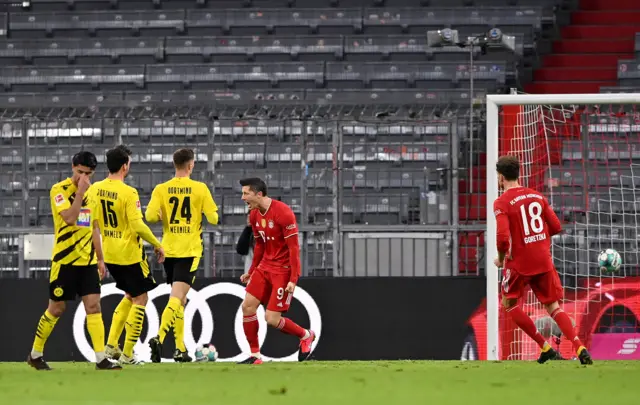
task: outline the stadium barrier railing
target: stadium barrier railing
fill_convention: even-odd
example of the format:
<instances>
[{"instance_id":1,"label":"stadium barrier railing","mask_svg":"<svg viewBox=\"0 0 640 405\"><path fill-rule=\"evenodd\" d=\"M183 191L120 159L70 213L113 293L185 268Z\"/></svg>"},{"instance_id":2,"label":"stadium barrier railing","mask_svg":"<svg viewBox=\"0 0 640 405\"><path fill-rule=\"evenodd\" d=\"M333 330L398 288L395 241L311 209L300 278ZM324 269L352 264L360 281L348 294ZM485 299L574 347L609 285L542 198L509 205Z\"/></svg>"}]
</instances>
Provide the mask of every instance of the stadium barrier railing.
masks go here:
<instances>
[{"instance_id":1,"label":"stadium barrier railing","mask_svg":"<svg viewBox=\"0 0 640 405\"><path fill-rule=\"evenodd\" d=\"M470 139L467 120L435 118L367 119L215 118L199 116L192 118L135 117L109 118L102 116L91 118L64 117L68 110L57 116L0 119L0 240L0 277L46 277L49 264L46 256L30 257L28 248L36 235L52 235L49 190L51 185L69 176L71 158L78 150L90 150L98 156L99 166L93 181L106 177L104 154L110 148L123 142L133 149L133 164L127 182L138 189L144 210L154 186L172 176L172 152L184 146L195 149L197 163L193 178L208 184L220 209L222 221L218 227L207 227L203 234L204 255L201 265L206 277L239 276L244 268L244 258L235 253L235 244L246 223L246 207L240 199L239 179L248 176L262 176L269 186L270 195L289 204L297 215L300 228L301 251L304 276L322 277L482 275L484 218L468 213L483 211L481 193L479 167L484 163L476 151L484 150L480 139ZM35 237L38 254L51 249L45 239Z\"/></svg>"}]
</instances>

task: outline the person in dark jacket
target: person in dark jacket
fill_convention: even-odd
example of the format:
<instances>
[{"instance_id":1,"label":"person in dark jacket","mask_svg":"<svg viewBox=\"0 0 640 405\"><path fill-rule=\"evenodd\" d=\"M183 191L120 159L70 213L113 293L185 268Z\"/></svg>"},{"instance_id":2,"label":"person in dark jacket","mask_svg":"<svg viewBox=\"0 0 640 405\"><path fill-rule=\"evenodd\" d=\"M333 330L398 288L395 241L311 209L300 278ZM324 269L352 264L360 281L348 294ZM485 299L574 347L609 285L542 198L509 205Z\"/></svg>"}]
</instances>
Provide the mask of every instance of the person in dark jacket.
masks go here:
<instances>
[{"instance_id":1,"label":"person in dark jacket","mask_svg":"<svg viewBox=\"0 0 640 405\"><path fill-rule=\"evenodd\" d=\"M245 256L244 260L245 266L245 273L247 272L251 265L253 258L253 252L254 240L253 233L251 225L249 221L249 215L247 215L247 225L242 232L237 242L236 248L236 252L241 256Z\"/></svg>"}]
</instances>

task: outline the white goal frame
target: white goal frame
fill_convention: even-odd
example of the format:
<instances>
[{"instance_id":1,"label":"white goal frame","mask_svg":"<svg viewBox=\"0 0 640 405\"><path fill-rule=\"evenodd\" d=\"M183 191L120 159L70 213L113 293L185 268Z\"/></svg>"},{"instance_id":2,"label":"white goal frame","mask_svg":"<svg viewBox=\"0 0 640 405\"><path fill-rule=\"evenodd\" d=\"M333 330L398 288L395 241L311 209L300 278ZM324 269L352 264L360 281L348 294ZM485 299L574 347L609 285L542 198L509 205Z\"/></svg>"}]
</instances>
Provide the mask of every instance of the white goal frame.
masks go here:
<instances>
[{"instance_id":1,"label":"white goal frame","mask_svg":"<svg viewBox=\"0 0 640 405\"><path fill-rule=\"evenodd\" d=\"M496 236L496 223L493 211L493 203L498 196L497 176L495 172L495 164L499 156L499 136L500 132L499 111L499 106L512 105L543 105L547 106L562 105L634 104L640 104L640 93L612 94L596 93L594 94L532 94L487 95L486 104L486 153L487 171L486 212L487 229L485 237L486 248L485 267L487 282L486 288L487 300L487 360L499 360L500 351L499 316L500 307L499 298L499 274L493 263L494 259L497 255Z\"/></svg>"}]
</instances>

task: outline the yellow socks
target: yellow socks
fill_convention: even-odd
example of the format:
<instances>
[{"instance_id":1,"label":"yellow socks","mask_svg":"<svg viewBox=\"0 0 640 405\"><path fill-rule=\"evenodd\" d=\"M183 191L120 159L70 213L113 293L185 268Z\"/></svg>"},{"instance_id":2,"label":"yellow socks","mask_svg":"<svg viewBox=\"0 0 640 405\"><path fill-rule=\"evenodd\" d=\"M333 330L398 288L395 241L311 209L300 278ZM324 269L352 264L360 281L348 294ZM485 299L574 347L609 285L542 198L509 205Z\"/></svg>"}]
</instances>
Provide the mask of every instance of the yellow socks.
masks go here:
<instances>
[{"instance_id":1,"label":"yellow socks","mask_svg":"<svg viewBox=\"0 0 640 405\"><path fill-rule=\"evenodd\" d=\"M110 328L107 344L113 347L118 347L120 337L124 328L127 319L132 305L132 302L128 299L123 297L114 312Z\"/></svg>"},{"instance_id":2,"label":"yellow socks","mask_svg":"<svg viewBox=\"0 0 640 405\"><path fill-rule=\"evenodd\" d=\"M55 317L47 310L46 310L40 319L38 325L31 355L34 358L41 357L43 353L45 344L53 329L59 318Z\"/></svg>"},{"instance_id":3,"label":"yellow socks","mask_svg":"<svg viewBox=\"0 0 640 405\"><path fill-rule=\"evenodd\" d=\"M168 302L162 314L161 320L161 324L159 329L158 336L161 343L163 343L166 336L170 329L174 326L174 322L176 322L177 316L182 305L180 300L175 297L170 297Z\"/></svg>"},{"instance_id":4,"label":"yellow socks","mask_svg":"<svg viewBox=\"0 0 640 405\"><path fill-rule=\"evenodd\" d=\"M176 315L174 326L174 330L175 344L176 348L182 352L186 352L186 349L184 341L184 306L180 305L179 309Z\"/></svg>"},{"instance_id":5,"label":"yellow socks","mask_svg":"<svg viewBox=\"0 0 640 405\"><path fill-rule=\"evenodd\" d=\"M93 347L96 354L96 362L98 363L104 359L104 352L105 344L104 340L105 336L104 325L101 313L94 314L87 314L87 327L89 334L91 338Z\"/></svg>"},{"instance_id":6,"label":"yellow socks","mask_svg":"<svg viewBox=\"0 0 640 405\"><path fill-rule=\"evenodd\" d=\"M132 305L131 309L127 318L125 326L126 331L124 348L123 349L123 354L128 357L133 357L133 349L139 338L142 331L145 312L145 306L137 305Z\"/></svg>"}]
</instances>

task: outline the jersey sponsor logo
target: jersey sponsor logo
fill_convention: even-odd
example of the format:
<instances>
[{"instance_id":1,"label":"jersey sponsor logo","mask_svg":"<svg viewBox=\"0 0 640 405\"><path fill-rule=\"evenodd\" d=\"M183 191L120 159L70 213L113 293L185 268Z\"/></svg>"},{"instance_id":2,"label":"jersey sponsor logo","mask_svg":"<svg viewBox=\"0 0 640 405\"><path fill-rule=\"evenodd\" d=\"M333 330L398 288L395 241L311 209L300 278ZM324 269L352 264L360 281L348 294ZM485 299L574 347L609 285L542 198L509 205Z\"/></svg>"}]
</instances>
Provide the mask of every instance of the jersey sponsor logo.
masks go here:
<instances>
[{"instance_id":1,"label":"jersey sponsor logo","mask_svg":"<svg viewBox=\"0 0 640 405\"><path fill-rule=\"evenodd\" d=\"M80 211L76 224L79 227L89 227L91 224L91 213L90 209L84 208L83 207Z\"/></svg>"},{"instance_id":2,"label":"jersey sponsor logo","mask_svg":"<svg viewBox=\"0 0 640 405\"><path fill-rule=\"evenodd\" d=\"M274 222L271 220L269 220L268 223L268 227L270 228L274 228Z\"/></svg>"},{"instance_id":3,"label":"jersey sponsor logo","mask_svg":"<svg viewBox=\"0 0 640 405\"><path fill-rule=\"evenodd\" d=\"M223 282L208 285L199 291L192 288L187 295L188 301L184 311L185 331L184 340L188 351L195 351L196 345L213 342L213 315L207 300L219 295L229 295L244 299L245 295L245 288L238 284ZM316 334L316 339L311 346L314 350L320 340L322 329L322 320L320 311L314 299L303 288L296 286L295 297L305 309L308 315L310 327ZM94 361L95 357L94 351L85 334L86 312L83 305L79 305L76 310L73 321L73 334L75 342L79 350L88 361ZM158 310L155 305L146 305L146 315L148 323L148 330L146 338L141 337L134 349L139 358L144 361L150 361L150 350L147 343L158 331L160 324L160 318ZM232 357L220 358L217 361L237 362L245 359L251 351L244 335L242 310L239 304L235 315L233 328L237 346L242 351ZM171 286L167 284L162 284L148 293L149 303L159 296L169 296L171 292ZM260 323L259 334L259 340L261 347L266 339L267 327L264 315L264 309L261 305L258 310L258 319ZM101 299L112 295L124 295L123 291L117 289L115 283L110 283L101 286ZM297 347L295 352L283 357L272 358L262 355L263 359L269 361L298 361ZM196 338L194 334L193 322L197 311L200 322L200 336ZM162 358L162 362L173 362L173 360Z\"/></svg>"},{"instance_id":4,"label":"jersey sponsor logo","mask_svg":"<svg viewBox=\"0 0 640 405\"><path fill-rule=\"evenodd\" d=\"M636 352L636 351L640 342L640 338L633 338L625 340L622 344L622 348L623 349L619 350L617 354L622 355L630 355Z\"/></svg>"},{"instance_id":5,"label":"jersey sponsor logo","mask_svg":"<svg viewBox=\"0 0 640 405\"><path fill-rule=\"evenodd\" d=\"M291 230L296 229L296 224L290 224L292 225L288 225L285 229L287 230Z\"/></svg>"},{"instance_id":6,"label":"jersey sponsor logo","mask_svg":"<svg viewBox=\"0 0 640 405\"><path fill-rule=\"evenodd\" d=\"M263 228L266 227L266 220L264 219L261 220L261 225Z\"/></svg>"},{"instance_id":7,"label":"jersey sponsor logo","mask_svg":"<svg viewBox=\"0 0 640 405\"><path fill-rule=\"evenodd\" d=\"M63 204L65 200L64 196L60 193L54 197L54 200L56 204L56 206L59 206Z\"/></svg>"}]
</instances>

